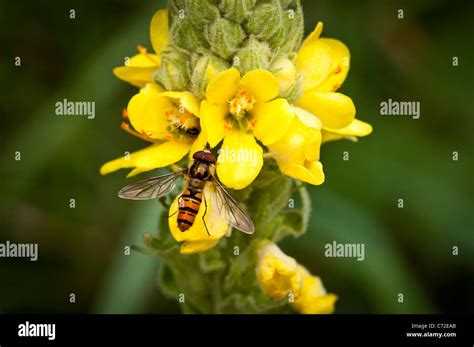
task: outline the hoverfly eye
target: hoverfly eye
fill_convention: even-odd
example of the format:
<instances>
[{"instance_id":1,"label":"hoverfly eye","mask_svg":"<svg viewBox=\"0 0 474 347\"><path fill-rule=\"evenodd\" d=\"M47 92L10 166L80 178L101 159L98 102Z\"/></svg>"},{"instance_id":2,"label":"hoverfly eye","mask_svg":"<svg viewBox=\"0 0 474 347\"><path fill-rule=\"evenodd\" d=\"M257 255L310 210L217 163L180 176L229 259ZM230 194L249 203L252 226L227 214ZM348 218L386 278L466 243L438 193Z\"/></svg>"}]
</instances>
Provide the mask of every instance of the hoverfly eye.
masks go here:
<instances>
[{"instance_id":1,"label":"hoverfly eye","mask_svg":"<svg viewBox=\"0 0 474 347\"><path fill-rule=\"evenodd\" d=\"M211 153L207 153L206 158L209 163L214 164L216 163L216 158Z\"/></svg>"},{"instance_id":2,"label":"hoverfly eye","mask_svg":"<svg viewBox=\"0 0 474 347\"><path fill-rule=\"evenodd\" d=\"M198 159L202 159L202 157L203 151L198 151L193 154L193 159L197 160Z\"/></svg>"}]
</instances>

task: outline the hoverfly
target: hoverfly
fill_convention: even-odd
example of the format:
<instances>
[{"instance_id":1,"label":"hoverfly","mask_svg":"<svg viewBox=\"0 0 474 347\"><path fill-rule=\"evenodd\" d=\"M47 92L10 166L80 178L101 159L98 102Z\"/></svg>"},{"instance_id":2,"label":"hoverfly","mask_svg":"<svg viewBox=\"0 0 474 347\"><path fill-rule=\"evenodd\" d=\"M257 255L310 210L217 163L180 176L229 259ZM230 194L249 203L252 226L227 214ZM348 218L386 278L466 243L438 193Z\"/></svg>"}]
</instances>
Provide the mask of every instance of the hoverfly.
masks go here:
<instances>
[{"instance_id":1,"label":"hoverfly","mask_svg":"<svg viewBox=\"0 0 474 347\"><path fill-rule=\"evenodd\" d=\"M157 198L165 196L175 188L177 179L184 176L184 186L181 194L178 199L178 228L183 232L189 229L193 224L203 201L205 208L202 218L207 232L210 236L210 234L204 219L207 211L207 201L210 197L204 196L204 188L206 184L212 184L215 192L215 196L214 200L221 215L228 220L229 224L245 233L250 234L254 234L254 225L251 219L245 210L227 191L214 174L216 159L210 151L206 150L196 152L193 156L193 162L189 168L162 175L134 183L126 186L119 191L118 195L120 198L136 200L145 200Z\"/></svg>"}]
</instances>

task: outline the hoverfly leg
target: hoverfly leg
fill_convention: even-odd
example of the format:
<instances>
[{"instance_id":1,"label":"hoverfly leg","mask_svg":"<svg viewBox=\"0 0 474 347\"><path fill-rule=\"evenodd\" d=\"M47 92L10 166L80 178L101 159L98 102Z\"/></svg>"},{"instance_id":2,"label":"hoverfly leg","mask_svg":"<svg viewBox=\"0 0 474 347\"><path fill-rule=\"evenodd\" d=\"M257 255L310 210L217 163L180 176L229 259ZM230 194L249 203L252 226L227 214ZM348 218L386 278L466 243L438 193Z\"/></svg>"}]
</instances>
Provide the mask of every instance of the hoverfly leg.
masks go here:
<instances>
[{"instance_id":1,"label":"hoverfly leg","mask_svg":"<svg viewBox=\"0 0 474 347\"><path fill-rule=\"evenodd\" d=\"M205 209L202 217L202 218L204 225L209 236L211 236L210 232L209 231L206 223L205 218L207 211L207 202L205 198L204 200Z\"/></svg>"},{"instance_id":2,"label":"hoverfly leg","mask_svg":"<svg viewBox=\"0 0 474 347\"><path fill-rule=\"evenodd\" d=\"M170 218L179 212L177 211L179 210L176 211L170 215L168 215L168 218Z\"/></svg>"}]
</instances>

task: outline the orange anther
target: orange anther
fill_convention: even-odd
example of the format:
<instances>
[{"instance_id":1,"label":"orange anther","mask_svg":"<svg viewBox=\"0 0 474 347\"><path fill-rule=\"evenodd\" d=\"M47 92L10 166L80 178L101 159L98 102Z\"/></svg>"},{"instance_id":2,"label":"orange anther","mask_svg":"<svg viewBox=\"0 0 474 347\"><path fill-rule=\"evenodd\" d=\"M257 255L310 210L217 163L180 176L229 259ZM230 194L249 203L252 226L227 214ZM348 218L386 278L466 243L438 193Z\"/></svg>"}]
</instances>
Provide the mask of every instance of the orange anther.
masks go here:
<instances>
[{"instance_id":1,"label":"orange anther","mask_svg":"<svg viewBox=\"0 0 474 347\"><path fill-rule=\"evenodd\" d=\"M334 73L335 74L339 74L341 71L342 73L342 69L341 65L338 65L335 70Z\"/></svg>"},{"instance_id":2,"label":"orange anther","mask_svg":"<svg viewBox=\"0 0 474 347\"><path fill-rule=\"evenodd\" d=\"M147 52L147 48L146 48L143 46L139 44L137 46L137 51L142 54L146 54Z\"/></svg>"},{"instance_id":3,"label":"orange anther","mask_svg":"<svg viewBox=\"0 0 474 347\"><path fill-rule=\"evenodd\" d=\"M141 131L140 133L147 138L150 138L152 134L151 132L146 132L145 130L141 130Z\"/></svg>"},{"instance_id":4,"label":"orange anther","mask_svg":"<svg viewBox=\"0 0 474 347\"><path fill-rule=\"evenodd\" d=\"M127 119L128 117L128 112L126 108L125 107L122 111L122 118Z\"/></svg>"}]
</instances>

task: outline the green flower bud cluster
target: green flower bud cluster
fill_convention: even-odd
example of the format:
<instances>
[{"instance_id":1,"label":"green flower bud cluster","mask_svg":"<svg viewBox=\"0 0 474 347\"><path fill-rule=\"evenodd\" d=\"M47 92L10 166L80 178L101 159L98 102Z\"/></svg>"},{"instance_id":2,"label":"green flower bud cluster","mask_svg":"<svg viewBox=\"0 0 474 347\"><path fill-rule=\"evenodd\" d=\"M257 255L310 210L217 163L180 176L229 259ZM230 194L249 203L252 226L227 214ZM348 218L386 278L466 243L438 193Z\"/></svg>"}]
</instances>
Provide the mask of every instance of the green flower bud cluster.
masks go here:
<instances>
[{"instance_id":1,"label":"green flower bud cluster","mask_svg":"<svg viewBox=\"0 0 474 347\"><path fill-rule=\"evenodd\" d=\"M170 46L162 55L163 64L155 75L155 80L166 88L177 91L189 90L199 97L203 97L209 80L218 73L230 67L236 67L242 74L255 69L265 69L270 70L272 63L279 59L293 57L301 42L303 34L303 15L300 0L169 0ZM297 89L297 80L293 89Z\"/></svg>"}]
</instances>

